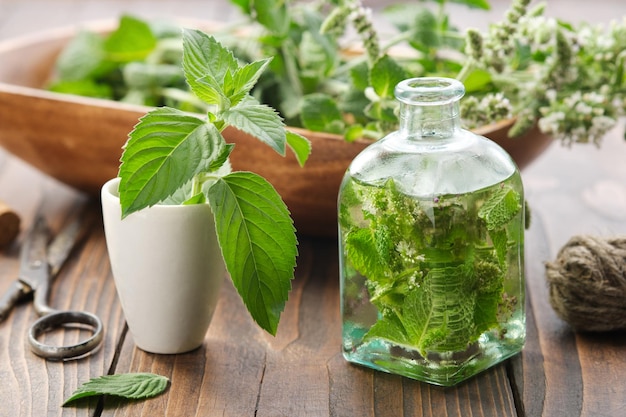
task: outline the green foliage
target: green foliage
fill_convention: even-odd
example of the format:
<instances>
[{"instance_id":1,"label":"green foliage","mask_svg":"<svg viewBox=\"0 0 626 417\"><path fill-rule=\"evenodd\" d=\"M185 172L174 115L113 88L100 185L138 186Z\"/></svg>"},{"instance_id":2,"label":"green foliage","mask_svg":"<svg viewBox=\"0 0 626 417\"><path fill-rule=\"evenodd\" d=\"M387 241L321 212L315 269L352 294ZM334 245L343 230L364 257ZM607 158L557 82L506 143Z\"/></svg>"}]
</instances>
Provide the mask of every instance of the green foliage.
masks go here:
<instances>
[{"instance_id":1,"label":"green foliage","mask_svg":"<svg viewBox=\"0 0 626 417\"><path fill-rule=\"evenodd\" d=\"M216 126L172 108L156 108L142 117L131 133L123 152L119 173L120 179L120 194L123 218L135 211L154 205L175 192L178 188L200 173L209 171L212 162L221 157L227 148Z\"/></svg>"},{"instance_id":2,"label":"green foliage","mask_svg":"<svg viewBox=\"0 0 626 417\"><path fill-rule=\"evenodd\" d=\"M125 82L129 89L137 91L151 90L167 85L177 85L185 81L178 65L168 64L152 64L140 62L130 62L123 68L122 73Z\"/></svg>"},{"instance_id":3,"label":"green foliage","mask_svg":"<svg viewBox=\"0 0 626 417\"><path fill-rule=\"evenodd\" d=\"M501 188L492 196L485 203L480 209L477 215L486 222L488 230L500 229L514 217L521 210L521 203L519 194L512 189L506 188Z\"/></svg>"},{"instance_id":4,"label":"green foliage","mask_svg":"<svg viewBox=\"0 0 626 417\"><path fill-rule=\"evenodd\" d=\"M284 125L279 116L273 108L258 103L255 99L249 97L236 106L224 111L222 115L224 121L257 138L271 147L278 153L284 156L286 149L286 135Z\"/></svg>"},{"instance_id":5,"label":"green foliage","mask_svg":"<svg viewBox=\"0 0 626 417\"><path fill-rule=\"evenodd\" d=\"M385 55L375 62L370 72L369 80L372 87L379 97L393 99L395 86L400 82L408 78L408 73L395 61L387 55Z\"/></svg>"},{"instance_id":6,"label":"green foliage","mask_svg":"<svg viewBox=\"0 0 626 417\"><path fill-rule=\"evenodd\" d=\"M507 228L514 218L521 213L520 196L512 187L504 183L471 196L439 196L432 201L418 200L402 193L391 178L381 187L366 186L353 181L344 186L339 208L339 217L344 237L343 248L348 266L365 277L370 300L379 310L379 319L365 335L365 339L381 338L396 344L418 350L422 355L432 352L463 351L484 332L498 326L500 314L507 314L503 299L507 265L506 259L511 239ZM354 212L361 206L360 213Z\"/></svg>"},{"instance_id":7,"label":"green foliage","mask_svg":"<svg viewBox=\"0 0 626 417\"><path fill-rule=\"evenodd\" d=\"M231 106L225 87L228 73L231 84L233 75L231 69L238 71L239 67L231 51L221 46L215 39L196 30L187 30L183 39L184 52L183 57L183 68L187 82L194 94L208 104L218 106L219 109L225 109ZM224 79L224 85L221 84Z\"/></svg>"},{"instance_id":8,"label":"green foliage","mask_svg":"<svg viewBox=\"0 0 626 417\"><path fill-rule=\"evenodd\" d=\"M145 115L130 133L121 159L119 191L123 217L158 203L177 204L210 204L214 216L218 238L226 266L237 289L254 320L269 333L275 334L289 292L297 255L295 231L288 210L275 190L267 181L252 173L230 173L229 156L235 146L227 144L221 132L228 126L232 126L259 139L284 156L288 145L293 150L300 165L304 164L311 150L309 142L300 135L286 130L281 118L271 107L258 103L249 93L271 60L265 59L241 66L231 52L212 37L196 30L185 30L183 34L183 64L184 76L193 92L210 110L205 118L167 107L153 109Z\"/></svg>"},{"instance_id":9,"label":"green foliage","mask_svg":"<svg viewBox=\"0 0 626 417\"><path fill-rule=\"evenodd\" d=\"M143 399L156 396L164 392L168 385L169 379L163 376L147 373L129 373L125 374L119 374L109 375L93 378L79 387L71 396L64 401L63 406L67 406L71 403L75 403L79 399L103 395L111 395L132 400Z\"/></svg>"},{"instance_id":10,"label":"green foliage","mask_svg":"<svg viewBox=\"0 0 626 417\"><path fill-rule=\"evenodd\" d=\"M148 24L138 19L128 16L123 16L120 21L119 27L104 41L104 49L110 59L115 62L130 62L144 59L153 51L157 44L157 40Z\"/></svg>"},{"instance_id":11,"label":"green foliage","mask_svg":"<svg viewBox=\"0 0 626 417\"><path fill-rule=\"evenodd\" d=\"M229 174L221 178L210 187L208 200L214 213L218 237L226 265L235 286L255 321L263 328L272 334L276 333L278 322L290 289L290 280L293 276L297 251L293 224L286 207L278 194L270 184L258 175L247 172Z\"/></svg>"},{"instance_id":12,"label":"green foliage","mask_svg":"<svg viewBox=\"0 0 626 417\"><path fill-rule=\"evenodd\" d=\"M98 74L106 55L104 48L104 42L101 37L91 32L85 31L80 31L64 49L57 60L56 65L56 70L60 78L65 81L76 81L88 79Z\"/></svg>"},{"instance_id":13,"label":"green foliage","mask_svg":"<svg viewBox=\"0 0 626 417\"><path fill-rule=\"evenodd\" d=\"M455 3L462 4L472 8L482 9L484 10L488 10L490 9L490 5L488 1L484 0L449 0L450 2ZM441 3L445 3L445 0L437 0Z\"/></svg>"},{"instance_id":14,"label":"green foliage","mask_svg":"<svg viewBox=\"0 0 626 417\"><path fill-rule=\"evenodd\" d=\"M287 3L283 0L255 0L252 4L257 14L258 21L269 30L279 36L285 35L289 27L290 22L287 7Z\"/></svg>"},{"instance_id":15,"label":"green foliage","mask_svg":"<svg viewBox=\"0 0 626 417\"><path fill-rule=\"evenodd\" d=\"M397 116L387 101L393 101L393 86L397 79L424 76L456 77L466 85L466 96L461 111L464 125L469 129L515 117L516 122L509 132L510 137L520 136L536 125L544 132L566 143L599 143L604 134L616 125L618 117L625 114L626 59L623 52L626 47L626 26L623 21L606 27L593 27L584 23L576 25L546 17L544 4L530 9L526 0L514 0L500 21L491 23L485 31L471 30L462 33L451 19L447 9L452 3L479 10L490 9L488 0L433 0L393 5L386 8L384 15L398 32L381 41L368 12L360 0L316 2L272 0L231 0L250 21L243 24L251 30L214 34L235 52L217 55L202 45L197 45L200 56L187 58L206 63L207 68L198 67L203 77L196 77L188 67L188 83L201 100L189 93L180 73L175 73L182 49L179 36L127 16L123 17L117 30L107 37L80 33L61 55L57 67L57 80L49 87L54 91L95 96L151 106L169 105L186 111L203 112L212 106L233 107L250 92L261 103L275 108L288 125L343 134L350 142L358 136L376 139L397 128ZM241 94L219 90L220 76L237 77L224 71L235 59L253 66L241 68L241 78L252 81L246 85L230 79L226 83ZM335 105L323 107L329 112L311 111L311 105L319 100L320 94ZM353 35L358 36L362 44L361 53L354 53ZM247 77L248 72L259 74L258 80ZM399 52L393 49L397 45L408 47Z\"/></svg>"},{"instance_id":16,"label":"green foliage","mask_svg":"<svg viewBox=\"0 0 626 417\"><path fill-rule=\"evenodd\" d=\"M286 138L287 144L293 152L300 166L303 167L307 160L310 154L312 149L310 141L302 136L293 132L288 130L286 133Z\"/></svg>"},{"instance_id":17,"label":"green foliage","mask_svg":"<svg viewBox=\"0 0 626 417\"><path fill-rule=\"evenodd\" d=\"M348 234L346 241L346 255L355 269L359 271L367 271L370 278L382 281L388 274L388 269L386 265L377 250L374 236L371 230L365 229L360 229Z\"/></svg>"},{"instance_id":18,"label":"green foliage","mask_svg":"<svg viewBox=\"0 0 626 417\"><path fill-rule=\"evenodd\" d=\"M190 96L182 91L186 88L180 63L182 52L180 37L180 30L149 23L131 16L125 15L120 18L117 29L105 36L86 31L79 32L62 51L55 64L56 73L53 81L48 88L53 91L122 101L138 104L154 106L169 105L185 110L199 110L197 103L190 100ZM172 88L183 93L170 97Z\"/></svg>"},{"instance_id":19,"label":"green foliage","mask_svg":"<svg viewBox=\"0 0 626 417\"><path fill-rule=\"evenodd\" d=\"M322 131L334 133L341 133L345 125L342 114L335 101L331 96L319 93L307 95L303 98L301 119L304 127L314 131Z\"/></svg>"},{"instance_id":20,"label":"green foliage","mask_svg":"<svg viewBox=\"0 0 626 417\"><path fill-rule=\"evenodd\" d=\"M473 272L469 266L463 264L457 267L432 268L428 273L419 287L414 288L403 297L402 303L392 308L388 306L384 311L383 316L369 331L365 338L376 337L386 339L398 344L418 349L422 355L426 356L428 351L443 352L464 350L470 342L475 340L482 332L477 332L474 315L476 308L476 299L471 296L474 291L472 287ZM495 299L500 298L497 293Z\"/></svg>"}]
</instances>

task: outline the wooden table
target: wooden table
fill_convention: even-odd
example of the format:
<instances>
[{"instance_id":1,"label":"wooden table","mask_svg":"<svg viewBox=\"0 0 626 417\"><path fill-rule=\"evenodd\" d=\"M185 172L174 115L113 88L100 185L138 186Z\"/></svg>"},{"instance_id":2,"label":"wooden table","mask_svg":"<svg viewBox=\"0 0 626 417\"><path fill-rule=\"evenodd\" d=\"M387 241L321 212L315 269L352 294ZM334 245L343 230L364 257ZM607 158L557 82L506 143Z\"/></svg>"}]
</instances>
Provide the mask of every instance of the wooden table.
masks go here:
<instances>
[{"instance_id":1,"label":"wooden table","mask_svg":"<svg viewBox=\"0 0 626 417\"><path fill-rule=\"evenodd\" d=\"M58 276L50 300L58 308L86 309L99 315L105 323L105 340L100 350L85 359L63 362L44 361L30 352L25 333L36 316L30 304L20 305L0 326L0 416L290 416L564 416L613 417L626 416L626 333L578 334L556 317L548 302L544 265L572 235L587 233L604 236L626 233L626 144L622 139L623 123L607 137L600 151L589 145L567 149L555 144L522 174L535 218L526 240L528 340L522 354L454 388L445 389L347 364L341 356L337 246L335 240L301 236L300 255L293 289L275 339L256 328L231 285L224 285L219 304L203 347L188 354L166 356L145 353L136 348L127 330L111 274L97 201L89 208L93 224L86 238ZM118 16L122 10L149 16L158 14L230 19L235 12L221 1L122 1L68 0L22 1L0 0L0 39L77 20ZM29 228L38 205L45 202L45 214L56 231L87 197L42 174L0 150L0 197L21 216L23 229ZM111 398L82 403L81 407L61 408L61 403L83 382L101 375L127 372L153 372L170 377L171 385L165 394L150 400L124 404ZM593 2L550 0L550 13L599 20L626 14L623 0ZM18 273L19 242L0 253L0 293L5 290ZM57 335L68 343L76 335Z\"/></svg>"}]
</instances>

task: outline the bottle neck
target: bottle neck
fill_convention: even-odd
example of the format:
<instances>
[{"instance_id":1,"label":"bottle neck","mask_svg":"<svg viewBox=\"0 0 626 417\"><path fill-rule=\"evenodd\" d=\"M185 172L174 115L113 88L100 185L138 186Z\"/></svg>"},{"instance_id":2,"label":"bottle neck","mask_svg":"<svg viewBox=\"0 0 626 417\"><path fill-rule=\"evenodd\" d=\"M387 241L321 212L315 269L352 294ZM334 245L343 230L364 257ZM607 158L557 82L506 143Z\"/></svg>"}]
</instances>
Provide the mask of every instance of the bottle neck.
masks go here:
<instances>
[{"instance_id":1,"label":"bottle neck","mask_svg":"<svg viewBox=\"0 0 626 417\"><path fill-rule=\"evenodd\" d=\"M433 105L418 105L405 103L401 103L400 107L399 130L402 136L411 139L442 139L452 137L461 127L460 118L459 101L449 102L449 103Z\"/></svg>"}]
</instances>

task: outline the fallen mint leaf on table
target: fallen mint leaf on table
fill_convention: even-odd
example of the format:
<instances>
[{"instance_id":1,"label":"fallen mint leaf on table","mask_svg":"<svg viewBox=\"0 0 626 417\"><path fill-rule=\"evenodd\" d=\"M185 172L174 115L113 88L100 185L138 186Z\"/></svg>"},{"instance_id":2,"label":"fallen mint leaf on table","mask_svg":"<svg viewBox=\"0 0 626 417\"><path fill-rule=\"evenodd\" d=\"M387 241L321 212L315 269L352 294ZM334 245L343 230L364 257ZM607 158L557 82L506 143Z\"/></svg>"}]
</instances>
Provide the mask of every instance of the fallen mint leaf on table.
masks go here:
<instances>
[{"instance_id":1,"label":"fallen mint leaf on table","mask_svg":"<svg viewBox=\"0 0 626 417\"><path fill-rule=\"evenodd\" d=\"M169 379L163 376L149 373L128 373L122 374L109 375L93 378L78 388L61 406L65 406L74 401L83 398L101 395L111 395L131 399L143 399L156 396L164 392L168 385Z\"/></svg>"}]
</instances>

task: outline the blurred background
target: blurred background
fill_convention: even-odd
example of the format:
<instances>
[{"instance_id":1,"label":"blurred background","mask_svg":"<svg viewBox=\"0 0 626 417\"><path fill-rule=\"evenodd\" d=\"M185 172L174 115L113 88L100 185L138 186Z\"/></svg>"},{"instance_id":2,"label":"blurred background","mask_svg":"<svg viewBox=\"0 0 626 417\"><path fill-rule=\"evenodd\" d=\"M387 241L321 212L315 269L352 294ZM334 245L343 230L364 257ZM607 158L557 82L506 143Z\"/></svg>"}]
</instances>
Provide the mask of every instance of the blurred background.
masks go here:
<instances>
[{"instance_id":1,"label":"blurred background","mask_svg":"<svg viewBox=\"0 0 626 417\"><path fill-rule=\"evenodd\" d=\"M558 230L553 235L562 237L584 232L593 233L622 231L626 225L626 181L603 183L596 181L604 175L609 178L626 178L626 169L624 164L625 144L623 133L626 120L622 119L600 147L586 146L575 146L571 148L553 145L523 173L529 201L541 198L545 201L555 202L554 207L567 208L565 212L553 212L550 217L561 220L549 223L549 228ZM0 0L0 41L39 31L97 20L115 21L123 14L131 14L144 19L178 17L232 23L242 20L241 12L228 0ZM607 23L613 20L626 18L626 0L547 0L546 15L574 23L585 21L591 23ZM491 22L500 20L512 0L490 0L492 8L489 12L468 9L449 0L448 8L454 24L463 29L470 27L484 28ZM420 1L364 0L365 4L373 9L377 29L384 34L384 28L390 28L382 16L382 9L391 4L416 3ZM593 230L576 230L576 219L586 214L585 205L590 205L604 215ZM572 200L570 204L562 204L561 199L571 199L573 195L581 195L585 198ZM6 183L2 194L9 195L13 190ZM607 224L606 216L610 216L616 223ZM427 0L426 4L436 5L436 0ZM533 0L532 4L538 4L539 0ZM594 170L594 175L589 175L590 170ZM566 243L558 241L556 245ZM0 160L3 154L0 149Z\"/></svg>"},{"instance_id":2,"label":"blurred background","mask_svg":"<svg viewBox=\"0 0 626 417\"><path fill-rule=\"evenodd\" d=\"M132 14L145 18L184 17L213 20L221 22L237 20L240 16L238 9L227 0L0 0L0 40L33 31L33 28L45 29L66 25L70 22L115 18L124 13ZM573 22L580 21L582 15L587 22L606 22L626 16L626 0L547 0L547 15ZM485 27L489 21L499 19L510 4L510 0L490 0L492 8L489 12L472 10L463 6L451 4L449 8L456 24L461 28L472 27ZM391 4L410 3L402 0L364 0L365 5L373 9L376 21L380 19L378 11Z\"/></svg>"}]
</instances>

